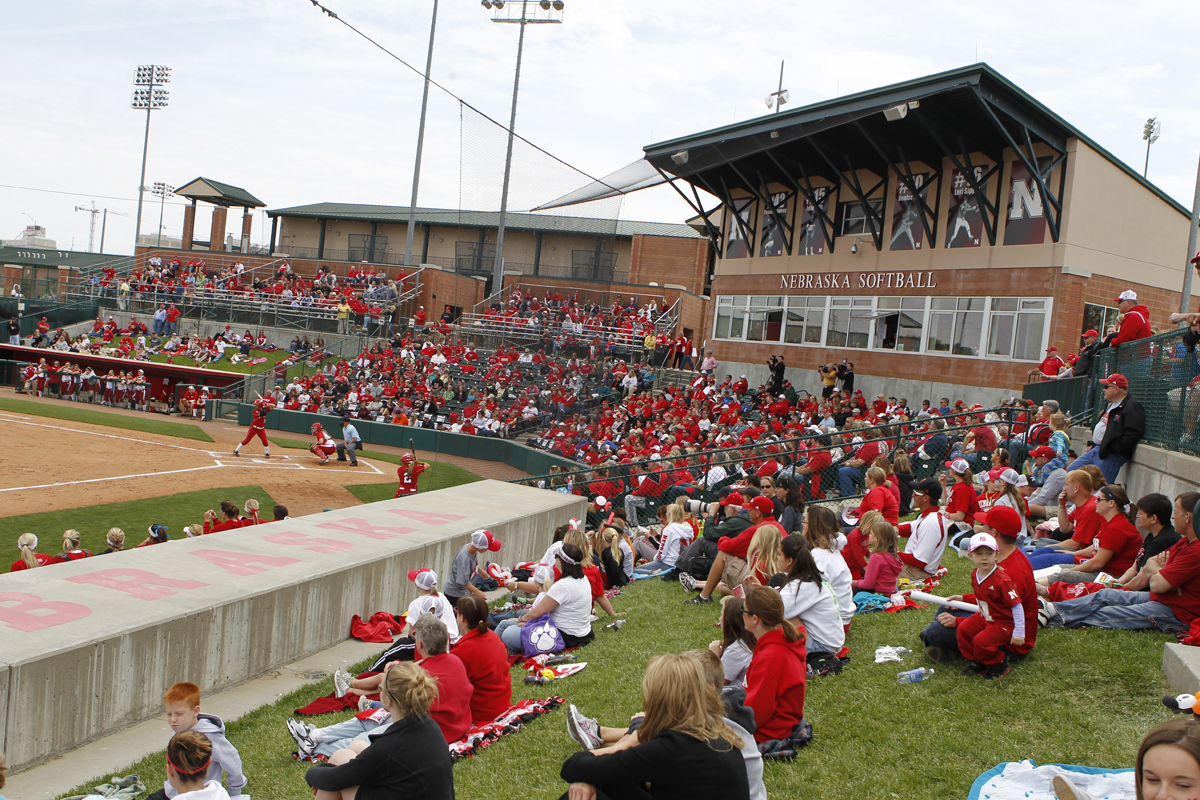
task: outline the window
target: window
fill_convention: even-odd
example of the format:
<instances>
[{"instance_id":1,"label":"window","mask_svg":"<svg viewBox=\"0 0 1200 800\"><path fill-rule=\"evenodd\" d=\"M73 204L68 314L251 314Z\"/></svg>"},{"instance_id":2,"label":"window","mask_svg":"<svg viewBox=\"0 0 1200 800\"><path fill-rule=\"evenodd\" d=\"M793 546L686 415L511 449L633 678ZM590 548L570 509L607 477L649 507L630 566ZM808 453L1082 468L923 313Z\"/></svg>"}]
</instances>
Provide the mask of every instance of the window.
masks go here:
<instances>
[{"instance_id":1,"label":"window","mask_svg":"<svg viewBox=\"0 0 1200 800\"><path fill-rule=\"evenodd\" d=\"M1020 360L1040 360L1042 339L1045 323L1046 301L1041 299L992 298L987 354Z\"/></svg>"},{"instance_id":2,"label":"window","mask_svg":"<svg viewBox=\"0 0 1200 800\"><path fill-rule=\"evenodd\" d=\"M847 347L862 349L867 349L871 322L872 298L833 297L831 301L828 329L826 342L828 346Z\"/></svg>"},{"instance_id":3,"label":"window","mask_svg":"<svg viewBox=\"0 0 1200 800\"><path fill-rule=\"evenodd\" d=\"M821 342L827 297L788 297L787 322L784 341L791 344L820 344Z\"/></svg>"},{"instance_id":4,"label":"window","mask_svg":"<svg viewBox=\"0 0 1200 800\"><path fill-rule=\"evenodd\" d=\"M978 356L983 324L984 298L932 298L932 310L930 316L930 335L928 349L935 352L949 352L955 355Z\"/></svg>"},{"instance_id":5,"label":"window","mask_svg":"<svg viewBox=\"0 0 1200 800\"><path fill-rule=\"evenodd\" d=\"M783 319L783 298L779 296L751 296L750 301L746 339L750 341L780 341Z\"/></svg>"},{"instance_id":6,"label":"window","mask_svg":"<svg viewBox=\"0 0 1200 800\"><path fill-rule=\"evenodd\" d=\"M718 305L714 337L720 339L726 339L730 337L732 305L735 298L727 296L718 297Z\"/></svg>"},{"instance_id":7,"label":"window","mask_svg":"<svg viewBox=\"0 0 1200 800\"><path fill-rule=\"evenodd\" d=\"M906 352L920 352L925 313L926 297L880 297L877 301L877 312L874 319L874 333L873 348L878 349L889 349Z\"/></svg>"},{"instance_id":8,"label":"window","mask_svg":"<svg viewBox=\"0 0 1200 800\"><path fill-rule=\"evenodd\" d=\"M863 206L857 201L839 203L838 214L841 221L840 236L869 235L870 229L867 223L867 218ZM869 202L869 204L874 216L879 217L883 208L883 200Z\"/></svg>"},{"instance_id":9,"label":"window","mask_svg":"<svg viewBox=\"0 0 1200 800\"><path fill-rule=\"evenodd\" d=\"M1083 324L1081 332L1094 328L1099 333L1101 340L1105 336L1107 327L1116 324L1116 319L1119 313L1118 309L1085 302Z\"/></svg>"}]
</instances>

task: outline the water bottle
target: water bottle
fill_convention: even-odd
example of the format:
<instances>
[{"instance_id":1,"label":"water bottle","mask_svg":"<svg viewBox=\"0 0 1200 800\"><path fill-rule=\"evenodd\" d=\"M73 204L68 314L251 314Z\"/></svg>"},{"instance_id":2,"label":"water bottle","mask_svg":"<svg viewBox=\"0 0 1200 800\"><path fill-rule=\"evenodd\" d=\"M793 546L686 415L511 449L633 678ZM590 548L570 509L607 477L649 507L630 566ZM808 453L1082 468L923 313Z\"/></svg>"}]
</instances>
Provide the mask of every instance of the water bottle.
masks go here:
<instances>
[{"instance_id":1,"label":"water bottle","mask_svg":"<svg viewBox=\"0 0 1200 800\"><path fill-rule=\"evenodd\" d=\"M897 675L898 684L917 683L930 677L934 674L935 670L931 668L918 668L911 670L902 672Z\"/></svg>"}]
</instances>

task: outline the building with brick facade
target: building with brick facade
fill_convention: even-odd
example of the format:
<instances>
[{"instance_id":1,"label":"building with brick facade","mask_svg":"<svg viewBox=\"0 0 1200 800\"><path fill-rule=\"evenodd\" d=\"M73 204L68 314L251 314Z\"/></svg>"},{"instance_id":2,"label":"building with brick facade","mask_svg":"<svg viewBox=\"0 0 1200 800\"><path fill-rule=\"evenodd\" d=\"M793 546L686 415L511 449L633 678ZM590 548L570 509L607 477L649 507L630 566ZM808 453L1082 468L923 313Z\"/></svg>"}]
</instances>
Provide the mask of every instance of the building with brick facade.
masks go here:
<instances>
[{"instance_id":1,"label":"building with brick facade","mask_svg":"<svg viewBox=\"0 0 1200 800\"><path fill-rule=\"evenodd\" d=\"M645 159L689 201L716 257L704 337L721 364L718 372L766 380L766 357L783 355L793 385L818 392L817 366L854 362L859 388L918 399L946 397L990 401L1019 392L1027 374L1053 344L1064 355L1077 351L1082 331L1115 323L1117 294L1131 288L1151 310L1151 326L1161 331L1180 302L1190 212L1109 152L989 67L979 64L645 147ZM719 199L715 208L705 208L696 189Z\"/></svg>"}]
</instances>

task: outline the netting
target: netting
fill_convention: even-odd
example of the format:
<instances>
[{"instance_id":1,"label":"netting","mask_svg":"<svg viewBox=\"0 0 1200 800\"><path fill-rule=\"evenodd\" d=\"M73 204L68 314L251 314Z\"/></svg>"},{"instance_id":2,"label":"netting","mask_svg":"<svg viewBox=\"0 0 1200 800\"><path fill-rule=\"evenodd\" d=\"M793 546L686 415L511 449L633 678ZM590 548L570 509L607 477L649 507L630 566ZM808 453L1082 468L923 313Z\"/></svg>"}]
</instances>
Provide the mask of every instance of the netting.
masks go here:
<instances>
[{"instance_id":1,"label":"netting","mask_svg":"<svg viewBox=\"0 0 1200 800\"><path fill-rule=\"evenodd\" d=\"M1094 363L1090 392L1092 399L1092 425L1096 422L1106 406L1099 379L1117 373L1124 375L1129 381L1129 394L1145 408L1146 431L1143 443L1200 456L1200 353L1195 344L1186 341L1187 329L1176 329L1152 337L1123 344L1117 350L1105 349L1098 354Z\"/></svg>"}]
</instances>

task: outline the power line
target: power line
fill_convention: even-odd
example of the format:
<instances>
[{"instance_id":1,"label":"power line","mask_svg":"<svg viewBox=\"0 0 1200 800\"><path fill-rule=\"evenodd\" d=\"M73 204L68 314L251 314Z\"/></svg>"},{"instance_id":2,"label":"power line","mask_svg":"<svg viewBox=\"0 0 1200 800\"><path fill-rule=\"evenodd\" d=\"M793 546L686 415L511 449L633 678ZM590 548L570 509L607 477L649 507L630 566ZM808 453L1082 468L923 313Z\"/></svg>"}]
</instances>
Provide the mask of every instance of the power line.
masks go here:
<instances>
[{"instance_id":1,"label":"power line","mask_svg":"<svg viewBox=\"0 0 1200 800\"><path fill-rule=\"evenodd\" d=\"M313 5L332 19L340 23L377 48L425 80L427 79L425 73L412 65L354 26L317 0L309 0ZM571 169L590 180L623 194L620 190L607 184L575 166L565 161L514 132L513 136L546 156ZM505 131L509 130L507 126L491 117L447 88L428 77L429 83Z\"/></svg>"},{"instance_id":2,"label":"power line","mask_svg":"<svg viewBox=\"0 0 1200 800\"><path fill-rule=\"evenodd\" d=\"M0 184L0 188L4 188L37 192L58 194L70 196L104 199L132 202L137 202L136 198L108 196L86 193L44 189L39 188ZM172 203L172 205L185 206L190 205L187 203Z\"/></svg>"}]
</instances>

